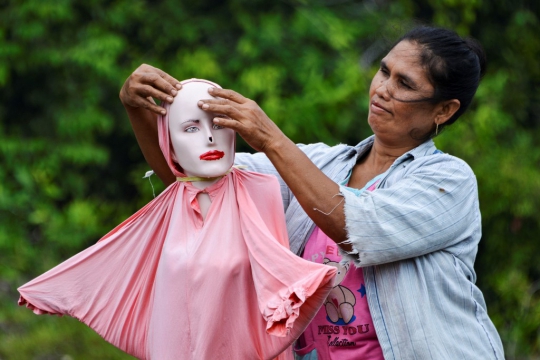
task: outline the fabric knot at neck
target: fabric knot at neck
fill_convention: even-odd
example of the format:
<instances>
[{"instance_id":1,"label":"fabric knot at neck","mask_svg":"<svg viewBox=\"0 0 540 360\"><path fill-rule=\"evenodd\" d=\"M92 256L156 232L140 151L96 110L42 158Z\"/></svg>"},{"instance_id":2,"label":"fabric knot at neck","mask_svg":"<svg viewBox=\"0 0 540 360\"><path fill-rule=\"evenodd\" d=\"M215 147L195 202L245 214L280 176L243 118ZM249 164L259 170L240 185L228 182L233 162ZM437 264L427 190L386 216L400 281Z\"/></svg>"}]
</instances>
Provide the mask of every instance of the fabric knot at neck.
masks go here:
<instances>
[{"instance_id":1,"label":"fabric knot at neck","mask_svg":"<svg viewBox=\"0 0 540 360\"><path fill-rule=\"evenodd\" d=\"M176 180L180 182L188 182L207 181L212 181L220 179L226 175L222 175L220 176L207 178L194 176L188 177L177 177Z\"/></svg>"}]
</instances>

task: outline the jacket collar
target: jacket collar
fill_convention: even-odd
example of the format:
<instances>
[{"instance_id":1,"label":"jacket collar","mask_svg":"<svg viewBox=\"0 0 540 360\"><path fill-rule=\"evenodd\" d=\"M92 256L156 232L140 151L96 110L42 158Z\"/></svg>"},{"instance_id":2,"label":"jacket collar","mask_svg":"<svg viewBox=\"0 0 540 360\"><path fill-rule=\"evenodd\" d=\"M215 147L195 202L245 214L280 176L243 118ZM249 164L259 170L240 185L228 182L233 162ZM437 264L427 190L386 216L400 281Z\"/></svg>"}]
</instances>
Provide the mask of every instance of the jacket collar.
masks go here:
<instances>
[{"instance_id":1,"label":"jacket collar","mask_svg":"<svg viewBox=\"0 0 540 360\"><path fill-rule=\"evenodd\" d=\"M411 161L418 158L429 155L433 154L437 149L432 139L430 139L421 144L415 148L410 150L396 159L391 167L398 165L403 162L410 159ZM376 135L372 135L361 142L355 146L350 148L347 154L347 158L350 158L356 155L356 159L366 153L372 146Z\"/></svg>"}]
</instances>

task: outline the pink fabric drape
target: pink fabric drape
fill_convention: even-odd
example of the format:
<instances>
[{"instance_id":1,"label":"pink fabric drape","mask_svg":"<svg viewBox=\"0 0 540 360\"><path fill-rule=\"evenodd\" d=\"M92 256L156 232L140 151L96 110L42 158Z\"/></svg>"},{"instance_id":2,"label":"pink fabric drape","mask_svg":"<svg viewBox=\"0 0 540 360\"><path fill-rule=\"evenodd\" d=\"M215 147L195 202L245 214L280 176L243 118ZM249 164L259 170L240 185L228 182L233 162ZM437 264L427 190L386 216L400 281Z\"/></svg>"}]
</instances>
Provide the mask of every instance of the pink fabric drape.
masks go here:
<instances>
[{"instance_id":1,"label":"pink fabric drape","mask_svg":"<svg viewBox=\"0 0 540 360\"><path fill-rule=\"evenodd\" d=\"M203 191L188 182L177 182L171 185L155 199L110 232L94 245L19 288L20 296L19 304L30 308L37 314L66 314L82 321L115 346L140 359L273 359L291 359L291 351L285 351L307 326L332 288L335 268L309 262L297 257L288 250L288 243L278 181L273 177L235 169L230 173ZM160 145L173 171L180 176L179 170L171 163L167 121L165 116L159 120ZM209 193L212 203L205 221L201 217L196 196L201 191Z\"/></svg>"}]
</instances>

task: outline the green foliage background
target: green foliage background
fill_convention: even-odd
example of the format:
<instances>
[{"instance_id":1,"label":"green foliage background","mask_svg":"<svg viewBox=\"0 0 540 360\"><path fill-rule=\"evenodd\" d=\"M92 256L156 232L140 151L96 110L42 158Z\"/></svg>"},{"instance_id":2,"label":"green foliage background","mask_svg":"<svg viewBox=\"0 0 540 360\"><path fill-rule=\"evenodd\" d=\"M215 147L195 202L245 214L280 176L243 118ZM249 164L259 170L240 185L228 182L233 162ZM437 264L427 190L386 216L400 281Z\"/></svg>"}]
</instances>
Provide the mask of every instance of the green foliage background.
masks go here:
<instances>
[{"instance_id":1,"label":"green foliage background","mask_svg":"<svg viewBox=\"0 0 540 360\"><path fill-rule=\"evenodd\" d=\"M355 143L371 134L366 122L369 83L381 58L395 39L417 21L448 27L481 40L489 57L488 71L469 113L435 140L441 149L466 160L476 172L479 184L484 228L477 264L479 286L483 289L491 316L502 337L508 359L540 358L540 248L537 244L540 231L540 27L539 2L520 0L362 0L288 0L278 1L244 0L213 1L71 0L1 0L0 11L0 359L129 359L75 319L33 315L29 310L16 307L16 287L90 245L152 198L150 184L141 177L147 169L117 95L126 77L141 63L150 63L181 79L193 77L208 78L256 100L294 142Z\"/></svg>"}]
</instances>

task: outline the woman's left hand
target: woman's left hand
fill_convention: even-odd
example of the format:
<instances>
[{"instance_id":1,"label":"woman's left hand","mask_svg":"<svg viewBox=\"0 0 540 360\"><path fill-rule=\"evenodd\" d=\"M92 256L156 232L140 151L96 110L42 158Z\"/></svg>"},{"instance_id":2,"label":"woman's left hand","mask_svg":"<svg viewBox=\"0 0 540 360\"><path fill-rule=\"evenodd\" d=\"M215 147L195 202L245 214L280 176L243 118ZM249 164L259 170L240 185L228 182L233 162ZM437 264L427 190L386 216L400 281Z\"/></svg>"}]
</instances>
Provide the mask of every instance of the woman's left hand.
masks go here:
<instances>
[{"instance_id":1,"label":"woman's left hand","mask_svg":"<svg viewBox=\"0 0 540 360\"><path fill-rule=\"evenodd\" d=\"M199 107L206 111L225 115L229 118L217 116L214 120L215 125L223 126L235 130L254 150L265 152L270 151L272 147L279 146L280 141L286 138L283 133L258 105L255 101L249 99L232 90L215 88L211 88L207 91L213 96L218 97L218 99L205 99L198 102Z\"/></svg>"}]
</instances>

